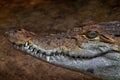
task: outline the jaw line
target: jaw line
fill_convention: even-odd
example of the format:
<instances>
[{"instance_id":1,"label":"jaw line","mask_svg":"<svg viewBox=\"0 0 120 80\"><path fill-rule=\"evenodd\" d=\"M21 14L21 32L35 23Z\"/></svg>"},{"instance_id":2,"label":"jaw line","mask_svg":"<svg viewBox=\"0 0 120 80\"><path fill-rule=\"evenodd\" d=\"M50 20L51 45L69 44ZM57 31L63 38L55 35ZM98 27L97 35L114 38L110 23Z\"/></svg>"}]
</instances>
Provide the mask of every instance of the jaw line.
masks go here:
<instances>
[{"instance_id":1,"label":"jaw line","mask_svg":"<svg viewBox=\"0 0 120 80\"><path fill-rule=\"evenodd\" d=\"M98 48L96 51L96 47L94 51L94 49L89 49L74 51L64 51L56 48L51 50L47 50L39 47L37 45L33 45L33 46L32 48L29 44L29 42L25 42L25 43L23 46L22 44L18 45L14 43L11 43L15 46L14 47L28 53L33 56L40 58L46 61L50 62L50 58L53 57L62 57L76 60L77 59L87 59L85 60L89 59L96 58L104 55L110 52L114 51L116 51L112 49L107 47L108 49L105 51L101 49Z\"/></svg>"},{"instance_id":2,"label":"jaw line","mask_svg":"<svg viewBox=\"0 0 120 80\"><path fill-rule=\"evenodd\" d=\"M93 73L95 75L102 77L106 76L107 77L108 77L107 73L111 72L109 69L113 68L111 67L119 68L116 66L120 66L119 62L115 60L114 61L111 59L106 57L106 55L110 56L107 53L111 52L110 53L113 51L113 52L115 51L116 52L115 50L113 50L110 48L111 50L108 51L103 53L104 52L99 53L104 55L100 55L95 57L96 56L89 58L85 57L81 57L77 58L76 57L72 57L69 55L66 56L66 55L59 53L53 53L55 54L51 53L47 54L45 53L50 51L48 50L44 51L46 50L42 48L44 52L40 51L40 52L38 55L37 52L39 49L42 49L40 48L35 45L34 44L34 48L32 49L27 49L31 46L27 46L21 45L23 46L19 46L19 48L16 48L21 50L25 52L26 52L31 55L37 58L47 62L53 64L57 66L61 66L61 67L70 69L76 71L84 72ZM34 51L32 50L36 47L37 48L36 51ZM112 70L112 72L117 73L116 72L116 70ZM76 52L73 52L75 51L71 52L71 54ZM114 74L108 74L112 76ZM106 69L105 70L105 71L102 70ZM61 52L64 53L66 52ZM18 46L17 44L16 46ZM119 53L115 53L117 54Z\"/></svg>"}]
</instances>

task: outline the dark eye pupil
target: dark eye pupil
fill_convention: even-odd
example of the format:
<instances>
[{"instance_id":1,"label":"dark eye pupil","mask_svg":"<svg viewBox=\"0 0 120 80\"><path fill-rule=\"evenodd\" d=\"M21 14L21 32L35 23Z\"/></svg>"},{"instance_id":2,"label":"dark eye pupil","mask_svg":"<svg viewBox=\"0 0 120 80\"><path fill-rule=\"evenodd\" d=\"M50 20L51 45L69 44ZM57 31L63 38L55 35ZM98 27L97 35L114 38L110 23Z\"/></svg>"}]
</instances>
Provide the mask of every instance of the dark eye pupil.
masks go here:
<instances>
[{"instance_id":1,"label":"dark eye pupil","mask_svg":"<svg viewBox=\"0 0 120 80\"><path fill-rule=\"evenodd\" d=\"M88 33L87 31L86 37L90 38L90 39L94 38L98 36L98 32L94 31L89 31Z\"/></svg>"}]
</instances>

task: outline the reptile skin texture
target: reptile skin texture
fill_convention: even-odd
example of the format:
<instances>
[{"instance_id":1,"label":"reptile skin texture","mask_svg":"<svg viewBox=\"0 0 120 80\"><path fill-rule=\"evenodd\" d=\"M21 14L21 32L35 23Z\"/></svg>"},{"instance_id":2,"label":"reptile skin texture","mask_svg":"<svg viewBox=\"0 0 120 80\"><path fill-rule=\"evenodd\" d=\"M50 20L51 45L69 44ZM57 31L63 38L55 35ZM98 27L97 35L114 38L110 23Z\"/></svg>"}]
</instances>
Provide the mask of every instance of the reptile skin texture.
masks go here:
<instances>
[{"instance_id":1,"label":"reptile skin texture","mask_svg":"<svg viewBox=\"0 0 120 80\"><path fill-rule=\"evenodd\" d=\"M9 31L8 31L5 33L6 37L11 44L17 49L25 52L28 54L38 58L49 63L69 69L71 69L77 71L81 71L85 73L91 74L95 76L97 76L103 79L104 80L120 80L120 22L116 21L112 22L103 22L94 24L84 25L65 32L55 34L51 34L47 36L39 36L36 34L32 32L28 31L24 29L12 29Z\"/></svg>"}]
</instances>

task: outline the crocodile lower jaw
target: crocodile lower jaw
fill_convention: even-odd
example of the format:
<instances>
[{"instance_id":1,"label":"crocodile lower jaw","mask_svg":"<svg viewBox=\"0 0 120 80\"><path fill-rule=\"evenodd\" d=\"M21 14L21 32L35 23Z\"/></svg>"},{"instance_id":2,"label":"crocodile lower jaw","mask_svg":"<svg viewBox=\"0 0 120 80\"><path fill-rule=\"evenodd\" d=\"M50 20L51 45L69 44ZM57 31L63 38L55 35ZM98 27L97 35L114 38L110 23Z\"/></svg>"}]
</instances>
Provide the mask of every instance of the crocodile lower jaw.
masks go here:
<instances>
[{"instance_id":1,"label":"crocodile lower jaw","mask_svg":"<svg viewBox=\"0 0 120 80\"><path fill-rule=\"evenodd\" d=\"M108 52L115 51L110 47L108 47L108 45L100 43L98 44L101 44L99 48L97 44L97 47L96 45L92 45L93 46L93 50L92 48L90 49L88 48L92 46L88 46L89 45L90 45L89 43L85 44L82 45L88 49L78 50L71 51L67 50L60 50L59 48L51 49L53 50L48 50L41 48L36 45L32 44L32 46L29 45L29 42L25 42L24 44L17 44L13 43L14 47L21 50L26 52L30 54L31 55L35 56L39 58L43 58L42 59L47 61L50 62L50 58L53 57L57 56L60 57L62 56L66 58L77 59L90 59L94 58L99 57L108 53ZM86 46L87 44L87 47Z\"/></svg>"}]
</instances>

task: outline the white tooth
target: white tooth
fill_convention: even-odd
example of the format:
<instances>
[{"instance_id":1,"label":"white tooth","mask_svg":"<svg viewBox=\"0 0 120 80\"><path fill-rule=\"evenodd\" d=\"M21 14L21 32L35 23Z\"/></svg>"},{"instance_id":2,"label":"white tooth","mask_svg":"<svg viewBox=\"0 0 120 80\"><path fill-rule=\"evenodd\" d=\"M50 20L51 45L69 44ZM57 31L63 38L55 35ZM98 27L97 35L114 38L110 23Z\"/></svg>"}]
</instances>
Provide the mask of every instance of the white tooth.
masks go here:
<instances>
[{"instance_id":1,"label":"white tooth","mask_svg":"<svg viewBox=\"0 0 120 80\"><path fill-rule=\"evenodd\" d=\"M47 56L46 58L49 63L50 60L50 56Z\"/></svg>"},{"instance_id":2,"label":"white tooth","mask_svg":"<svg viewBox=\"0 0 120 80\"><path fill-rule=\"evenodd\" d=\"M28 46L28 42L25 42L25 46Z\"/></svg>"},{"instance_id":3,"label":"white tooth","mask_svg":"<svg viewBox=\"0 0 120 80\"><path fill-rule=\"evenodd\" d=\"M38 50L35 48L33 48L33 51L36 55Z\"/></svg>"},{"instance_id":4,"label":"white tooth","mask_svg":"<svg viewBox=\"0 0 120 80\"><path fill-rule=\"evenodd\" d=\"M30 46L29 45L24 48L27 49L30 47Z\"/></svg>"},{"instance_id":5,"label":"white tooth","mask_svg":"<svg viewBox=\"0 0 120 80\"><path fill-rule=\"evenodd\" d=\"M40 54L35 51L33 51L35 55Z\"/></svg>"},{"instance_id":6,"label":"white tooth","mask_svg":"<svg viewBox=\"0 0 120 80\"><path fill-rule=\"evenodd\" d=\"M32 46L30 50L32 53L33 49Z\"/></svg>"}]
</instances>

